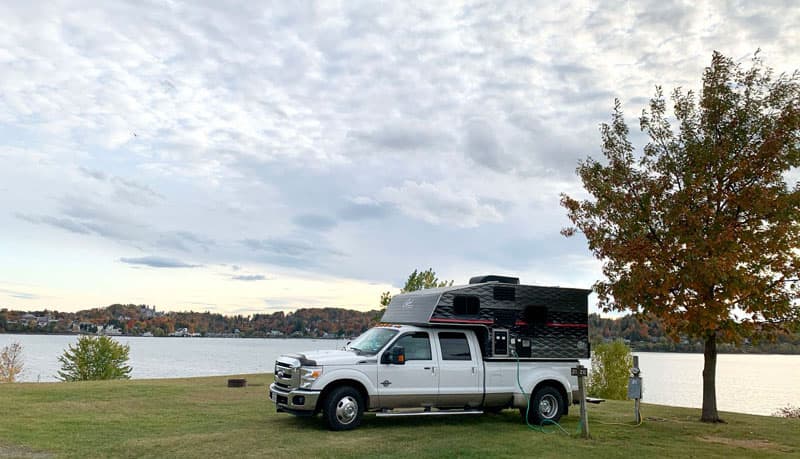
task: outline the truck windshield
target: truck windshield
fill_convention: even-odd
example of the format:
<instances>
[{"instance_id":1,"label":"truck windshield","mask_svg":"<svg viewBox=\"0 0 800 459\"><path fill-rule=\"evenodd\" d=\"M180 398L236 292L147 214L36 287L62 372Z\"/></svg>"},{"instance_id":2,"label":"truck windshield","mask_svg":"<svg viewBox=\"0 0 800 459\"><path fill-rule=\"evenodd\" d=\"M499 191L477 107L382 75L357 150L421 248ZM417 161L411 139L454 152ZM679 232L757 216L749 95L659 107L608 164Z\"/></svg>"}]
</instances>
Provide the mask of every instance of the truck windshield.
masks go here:
<instances>
[{"instance_id":1,"label":"truck windshield","mask_svg":"<svg viewBox=\"0 0 800 459\"><path fill-rule=\"evenodd\" d=\"M380 351L398 332L397 330L384 328L373 328L358 337L349 344L348 348L364 354L373 355Z\"/></svg>"}]
</instances>

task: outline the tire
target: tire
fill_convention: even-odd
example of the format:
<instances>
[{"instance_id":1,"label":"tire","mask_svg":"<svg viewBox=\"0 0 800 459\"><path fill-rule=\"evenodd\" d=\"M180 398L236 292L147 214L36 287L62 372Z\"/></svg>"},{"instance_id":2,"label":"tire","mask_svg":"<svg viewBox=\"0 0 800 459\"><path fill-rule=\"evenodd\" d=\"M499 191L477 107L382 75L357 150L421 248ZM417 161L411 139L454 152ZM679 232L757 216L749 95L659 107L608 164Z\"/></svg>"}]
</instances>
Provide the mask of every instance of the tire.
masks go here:
<instances>
[{"instance_id":1,"label":"tire","mask_svg":"<svg viewBox=\"0 0 800 459\"><path fill-rule=\"evenodd\" d=\"M358 390L350 386L342 386L332 390L325 398L323 412L328 428L333 431L352 430L359 426L362 420L364 409L364 402L362 397Z\"/></svg>"},{"instance_id":2,"label":"tire","mask_svg":"<svg viewBox=\"0 0 800 459\"><path fill-rule=\"evenodd\" d=\"M564 398L559 390L552 386L544 386L535 391L530 401L530 410L528 414L528 423L532 425L542 425L550 422L557 423L565 412L566 407ZM525 420L526 411L526 407L520 408L521 415Z\"/></svg>"}]
</instances>

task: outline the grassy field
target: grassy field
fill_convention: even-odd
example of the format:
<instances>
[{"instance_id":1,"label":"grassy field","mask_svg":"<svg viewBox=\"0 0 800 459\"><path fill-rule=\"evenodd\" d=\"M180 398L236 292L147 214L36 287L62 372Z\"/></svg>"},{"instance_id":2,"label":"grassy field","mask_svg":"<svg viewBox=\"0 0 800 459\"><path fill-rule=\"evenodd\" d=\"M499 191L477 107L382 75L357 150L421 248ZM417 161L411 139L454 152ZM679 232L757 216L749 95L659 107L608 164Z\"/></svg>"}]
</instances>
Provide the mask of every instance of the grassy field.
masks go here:
<instances>
[{"instance_id":1,"label":"grassy field","mask_svg":"<svg viewBox=\"0 0 800 459\"><path fill-rule=\"evenodd\" d=\"M516 410L507 410L497 415L379 418L367 415L361 427L353 432L328 432L320 418L299 418L275 412L265 395L271 375L245 375L250 385L246 388L226 388L226 377L184 379L0 385L0 457L284 457L305 458L328 457L514 457L704 457L800 457L800 420L796 420L725 413L728 424L709 425L698 422L699 410L643 405L644 424L632 427L632 402L610 402L589 406L591 441L577 437L577 408L561 424L571 435L549 428L546 434L527 429Z\"/></svg>"}]
</instances>

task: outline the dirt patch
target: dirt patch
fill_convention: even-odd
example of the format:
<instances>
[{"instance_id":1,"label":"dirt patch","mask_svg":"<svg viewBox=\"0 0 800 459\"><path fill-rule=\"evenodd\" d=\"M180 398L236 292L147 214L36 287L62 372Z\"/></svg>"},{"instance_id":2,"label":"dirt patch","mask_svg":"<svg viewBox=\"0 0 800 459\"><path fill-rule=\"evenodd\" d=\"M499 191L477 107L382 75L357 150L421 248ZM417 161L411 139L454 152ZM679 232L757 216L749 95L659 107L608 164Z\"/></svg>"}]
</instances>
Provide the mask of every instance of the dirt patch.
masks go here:
<instances>
[{"instance_id":1,"label":"dirt patch","mask_svg":"<svg viewBox=\"0 0 800 459\"><path fill-rule=\"evenodd\" d=\"M20 446L12 446L0 445L0 458L13 458L36 459L48 459L53 457L53 454L33 450L29 448Z\"/></svg>"},{"instance_id":2,"label":"dirt patch","mask_svg":"<svg viewBox=\"0 0 800 459\"><path fill-rule=\"evenodd\" d=\"M699 440L709 443L713 443L755 450L780 450L786 448L786 446L768 441L763 439L752 439L748 440L725 438L727 437L709 436L702 437L698 437Z\"/></svg>"}]
</instances>

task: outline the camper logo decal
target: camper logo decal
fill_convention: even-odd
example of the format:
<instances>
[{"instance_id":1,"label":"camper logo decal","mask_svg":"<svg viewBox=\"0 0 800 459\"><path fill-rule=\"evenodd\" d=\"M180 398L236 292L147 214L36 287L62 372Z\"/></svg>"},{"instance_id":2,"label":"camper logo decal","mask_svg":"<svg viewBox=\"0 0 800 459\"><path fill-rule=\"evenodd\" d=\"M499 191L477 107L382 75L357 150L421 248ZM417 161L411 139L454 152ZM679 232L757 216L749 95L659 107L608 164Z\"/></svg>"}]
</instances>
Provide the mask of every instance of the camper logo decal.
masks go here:
<instances>
[{"instance_id":1,"label":"camper logo decal","mask_svg":"<svg viewBox=\"0 0 800 459\"><path fill-rule=\"evenodd\" d=\"M408 299L402 306L403 309L410 309L413 307L414 299L412 298L410 299Z\"/></svg>"}]
</instances>

